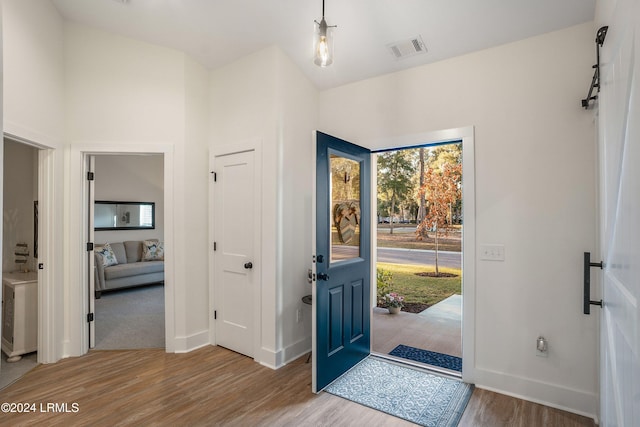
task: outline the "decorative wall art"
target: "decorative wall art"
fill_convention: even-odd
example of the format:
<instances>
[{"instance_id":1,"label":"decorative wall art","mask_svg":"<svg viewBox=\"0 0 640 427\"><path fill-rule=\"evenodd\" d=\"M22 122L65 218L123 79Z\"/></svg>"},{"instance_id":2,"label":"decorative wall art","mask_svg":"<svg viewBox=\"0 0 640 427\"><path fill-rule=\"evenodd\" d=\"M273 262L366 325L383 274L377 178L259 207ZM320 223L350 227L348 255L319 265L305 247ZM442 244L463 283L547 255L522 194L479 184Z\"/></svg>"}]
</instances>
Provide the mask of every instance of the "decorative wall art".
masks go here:
<instances>
[{"instance_id":1,"label":"decorative wall art","mask_svg":"<svg viewBox=\"0 0 640 427\"><path fill-rule=\"evenodd\" d=\"M359 223L360 209L358 201L346 201L344 202L336 203L333 210L333 216L334 224L337 230L339 239L341 243L348 244L354 240Z\"/></svg>"}]
</instances>

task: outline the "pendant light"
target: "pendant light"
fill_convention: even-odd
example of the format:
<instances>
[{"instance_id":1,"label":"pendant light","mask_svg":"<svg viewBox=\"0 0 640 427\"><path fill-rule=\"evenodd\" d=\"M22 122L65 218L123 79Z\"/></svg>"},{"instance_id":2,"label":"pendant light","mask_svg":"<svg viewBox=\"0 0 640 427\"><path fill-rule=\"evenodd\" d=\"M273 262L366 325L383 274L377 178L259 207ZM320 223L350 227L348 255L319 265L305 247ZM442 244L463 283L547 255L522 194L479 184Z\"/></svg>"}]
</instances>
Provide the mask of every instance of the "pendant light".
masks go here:
<instances>
[{"instance_id":1,"label":"pendant light","mask_svg":"<svg viewBox=\"0 0 640 427\"><path fill-rule=\"evenodd\" d=\"M332 64L333 60L333 40L332 29L336 27L327 25L324 14L324 0L322 2L322 18L320 22L314 20L316 27L314 38L314 63L321 67L326 67Z\"/></svg>"}]
</instances>

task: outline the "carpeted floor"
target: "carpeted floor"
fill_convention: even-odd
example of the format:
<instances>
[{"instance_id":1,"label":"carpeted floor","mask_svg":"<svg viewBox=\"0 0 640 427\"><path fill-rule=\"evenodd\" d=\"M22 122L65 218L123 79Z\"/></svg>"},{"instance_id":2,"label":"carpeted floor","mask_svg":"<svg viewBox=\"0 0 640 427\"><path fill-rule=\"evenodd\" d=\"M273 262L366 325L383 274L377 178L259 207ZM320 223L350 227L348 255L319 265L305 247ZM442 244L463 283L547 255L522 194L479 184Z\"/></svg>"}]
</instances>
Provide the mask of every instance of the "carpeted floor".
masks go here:
<instances>
[{"instance_id":1,"label":"carpeted floor","mask_svg":"<svg viewBox=\"0 0 640 427\"><path fill-rule=\"evenodd\" d=\"M150 348L165 348L165 323L164 300L164 288L162 284L148 286L103 293L101 298L95 301L96 343L95 349L127 349Z\"/></svg>"},{"instance_id":2,"label":"carpeted floor","mask_svg":"<svg viewBox=\"0 0 640 427\"><path fill-rule=\"evenodd\" d=\"M448 378L375 358L369 356L325 389L327 392L407 420L423 426L434 427L456 427L472 393L474 387L456 379Z\"/></svg>"}]
</instances>

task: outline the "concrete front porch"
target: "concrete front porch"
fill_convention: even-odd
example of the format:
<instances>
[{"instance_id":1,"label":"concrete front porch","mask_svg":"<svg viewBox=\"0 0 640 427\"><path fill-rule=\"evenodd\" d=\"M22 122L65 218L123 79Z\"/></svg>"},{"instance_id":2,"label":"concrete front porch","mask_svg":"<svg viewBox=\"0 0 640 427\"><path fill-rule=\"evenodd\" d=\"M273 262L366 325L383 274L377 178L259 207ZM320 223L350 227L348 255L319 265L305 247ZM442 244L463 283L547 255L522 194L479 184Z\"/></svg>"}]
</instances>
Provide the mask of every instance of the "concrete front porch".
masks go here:
<instances>
[{"instance_id":1,"label":"concrete front porch","mask_svg":"<svg viewBox=\"0 0 640 427\"><path fill-rule=\"evenodd\" d=\"M459 357L462 357L461 321L462 295L453 295L448 298L428 308L419 314L403 312L396 314L390 314L386 308L373 307L372 328L372 351L378 353L387 354L400 344Z\"/></svg>"}]
</instances>

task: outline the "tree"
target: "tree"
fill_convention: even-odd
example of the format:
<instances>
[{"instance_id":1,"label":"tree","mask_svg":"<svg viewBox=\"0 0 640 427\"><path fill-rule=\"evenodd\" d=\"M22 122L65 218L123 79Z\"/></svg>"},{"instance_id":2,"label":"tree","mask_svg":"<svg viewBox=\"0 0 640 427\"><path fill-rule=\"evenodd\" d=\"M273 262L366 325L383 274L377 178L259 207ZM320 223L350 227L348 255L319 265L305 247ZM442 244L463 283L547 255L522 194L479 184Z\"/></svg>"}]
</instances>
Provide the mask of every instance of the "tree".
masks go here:
<instances>
[{"instance_id":1,"label":"tree","mask_svg":"<svg viewBox=\"0 0 640 427\"><path fill-rule=\"evenodd\" d=\"M452 143L431 148L429 151L429 157L427 161L430 167L440 169L445 163L456 164L462 164L462 143Z\"/></svg>"},{"instance_id":2,"label":"tree","mask_svg":"<svg viewBox=\"0 0 640 427\"><path fill-rule=\"evenodd\" d=\"M393 234L393 218L396 213L396 208L403 202L410 197L414 187L412 178L416 172L411 153L407 150L402 150L398 151L383 153L378 155L378 196L380 199L377 204L387 206L388 215L390 219L390 234Z\"/></svg>"},{"instance_id":3,"label":"tree","mask_svg":"<svg viewBox=\"0 0 640 427\"><path fill-rule=\"evenodd\" d=\"M417 216L416 221L419 224L424 220L426 211L426 200L424 191L421 190L424 186L425 164L425 148L421 147L419 150L419 193L418 197L419 199L419 207ZM422 231L424 232L423 237L428 237L426 228Z\"/></svg>"},{"instance_id":4,"label":"tree","mask_svg":"<svg viewBox=\"0 0 640 427\"><path fill-rule=\"evenodd\" d=\"M418 226L416 233L418 239L422 239L423 229L430 229L434 231L435 247L435 264L436 276L439 276L438 259L438 241L439 237L446 237L451 227L451 217L450 219L451 207L460 199L461 189L462 165L445 162L440 168L430 168L425 172L424 179L424 184L421 189L421 193L425 194L426 199L428 203L428 209L424 219Z\"/></svg>"},{"instance_id":5,"label":"tree","mask_svg":"<svg viewBox=\"0 0 640 427\"><path fill-rule=\"evenodd\" d=\"M430 157L429 166L439 169L446 163L453 164L462 164L462 143L455 143L440 146L433 148L430 153ZM462 219L462 199L460 196L456 202L450 205L450 211L448 219L451 224L460 224Z\"/></svg>"}]
</instances>

